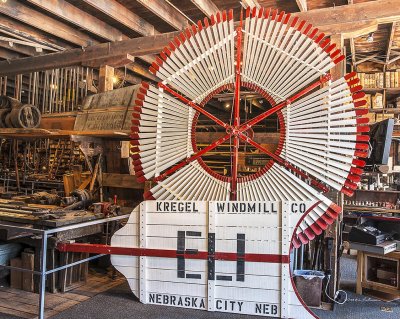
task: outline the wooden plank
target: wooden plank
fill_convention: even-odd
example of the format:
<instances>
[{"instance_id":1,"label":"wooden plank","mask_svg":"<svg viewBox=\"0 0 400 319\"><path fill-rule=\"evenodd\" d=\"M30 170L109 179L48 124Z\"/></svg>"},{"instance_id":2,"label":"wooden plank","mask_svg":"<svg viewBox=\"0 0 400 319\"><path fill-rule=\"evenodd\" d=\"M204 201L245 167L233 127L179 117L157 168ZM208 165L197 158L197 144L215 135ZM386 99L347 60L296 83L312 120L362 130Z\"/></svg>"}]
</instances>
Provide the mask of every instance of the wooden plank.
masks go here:
<instances>
[{"instance_id":1,"label":"wooden plank","mask_svg":"<svg viewBox=\"0 0 400 319\"><path fill-rule=\"evenodd\" d=\"M8 62L0 62L0 76L14 74L28 73L34 71L40 71L48 69L53 69L55 64L60 68L79 64L86 61L109 58L115 56L120 56L123 54L131 54L135 56L139 56L151 54L155 54L161 52L168 43L173 40L175 36L180 34L177 32L172 32L146 37L142 37L110 43L106 43L95 45L88 47L84 50L80 49L72 49L62 52L49 55L45 55L34 57L30 57L22 59L18 59L16 63L12 61Z\"/></svg>"},{"instance_id":2,"label":"wooden plank","mask_svg":"<svg viewBox=\"0 0 400 319\"><path fill-rule=\"evenodd\" d=\"M18 289L22 289L22 273L21 271L13 270L12 268L10 278L10 287L13 288ZM14 258L10 260L10 266L20 268L22 268L22 259L20 258Z\"/></svg>"},{"instance_id":3,"label":"wooden plank","mask_svg":"<svg viewBox=\"0 0 400 319\"><path fill-rule=\"evenodd\" d=\"M100 11L110 17L122 24L128 28L142 35L147 36L153 35L159 33L152 25L142 18L126 8L115 0L82 0L86 3Z\"/></svg>"},{"instance_id":4,"label":"wooden plank","mask_svg":"<svg viewBox=\"0 0 400 319\"><path fill-rule=\"evenodd\" d=\"M167 2L162 0L136 0L160 18L173 27L178 30L182 30L186 28L189 24L188 20L177 10Z\"/></svg>"},{"instance_id":5,"label":"wooden plank","mask_svg":"<svg viewBox=\"0 0 400 319\"><path fill-rule=\"evenodd\" d=\"M74 180L74 175L72 174L64 174L63 176L63 180L64 190L65 196L69 196L71 192L75 189Z\"/></svg>"},{"instance_id":6,"label":"wooden plank","mask_svg":"<svg viewBox=\"0 0 400 319\"><path fill-rule=\"evenodd\" d=\"M46 0L28 0L28 2L32 3L44 10L65 20L89 32L107 40L113 41L117 41L129 38L122 33L122 32L103 21L74 6L68 2L64 0L54 0L50 1Z\"/></svg>"},{"instance_id":7,"label":"wooden plank","mask_svg":"<svg viewBox=\"0 0 400 319\"><path fill-rule=\"evenodd\" d=\"M112 43L98 44L87 47L84 51L80 49L73 49L63 52L40 56L20 59L9 62L0 62L0 76L51 69L56 65L59 67L65 67L75 65L87 61L115 56L119 56L123 54L130 54L134 56L139 56L159 53L175 37L179 35L179 32L164 33L164 34L125 40ZM351 5L338 6L334 9L330 8L313 10L305 12L295 13L293 15L310 22L328 35L335 33L344 33L344 38L348 37L347 33L354 37L354 31L379 23L388 23L396 21L400 19L400 0L379 0ZM68 40L67 35L59 37ZM0 11L5 7L11 6L0 6ZM26 15L18 16L21 20ZM46 22L50 19L42 17Z\"/></svg>"},{"instance_id":8,"label":"wooden plank","mask_svg":"<svg viewBox=\"0 0 400 319\"><path fill-rule=\"evenodd\" d=\"M104 92L113 90L114 82L114 68L107 65L100 67L99 76L99 93L103 93Z\"/></svg>"},{"instance_id":9,"label":"wooden plank","mask_svg":"<svg viewBox=\"0 0 400 319\"><path fill-rule=\"evenodd\" d=\"M243 5L245 8L249 7L253 8L254 7L259 8L261 7L259 3L258 4L258 0L243 0L241 1Z\"/></svg>"},{"instance_id":10,"label":"wooden plank","mask_svg":"<svg viewBox=\"0 0 400 319\"><path fill-rule=\"evenodd\" d=\"M4 14L17 20L56 36L64 40L80 46L84 46L84 47L97 42L86 34L55 19L31 8L15 0L8 0L6 5L0 5L0 13Z\"/></svg>"},{"instance_id":11,"label":"wooden plank","mask_svg":"<svg viewBox=\"0 0 400 319\"><path fill-rule=\"evenodd\" d=\"M296 0L296 2L301 12L304 12L308 10L307 5L307 0Z\"/></svg>"},{"instance_id":12,"label":"wooden plank","mask_svg":"<svg viewBox=\"0 0 400 319\"><path fill-rule=\"evenodd\" d=\"M111 173L103 173L102 175L103 187L129 188L130 189L141 189L145 188L143 183L138 183L137 180L136 176L132 175L125 174Z\"/></svg>"},{"instance_id":13,"label":"wooden plank","mask_svg":"<svg viewBox=\"0 0 400 319\"><path fill-rule=\"evenodd\" d=\"M22 288L24 291L33 292L34 288L34 286L33 273L26 272L22 272ZM22 263L22 268L27 269L34 270L34 259L35 255L36 254L32 253L23 252L21 255Z\"/></svg>"},{"instance_id":14,"label":"wooden plank","mask_svg":"<svg viewBox=\"0 0 400 319\"><path fill-rule=\"evenodd\" d=\"M395 32L396 32L396 22L394 22L391 24L390 31L390 35L388 39L386 54L386 62L387 64L390 60L391 50L393 45Z\"/></svg>"},{"instance_id":15,"label":"wooden plank","mask_svg":"<svg viewBox=\"0 0 400 319\"><path fill-rule=\"evenodd\" d=\"M191 0L191 2L199 8L207 17L211 17L211 16L216 14L219 11L218 7L214 4L212 0Z\"/></svg>"}]
</instances>

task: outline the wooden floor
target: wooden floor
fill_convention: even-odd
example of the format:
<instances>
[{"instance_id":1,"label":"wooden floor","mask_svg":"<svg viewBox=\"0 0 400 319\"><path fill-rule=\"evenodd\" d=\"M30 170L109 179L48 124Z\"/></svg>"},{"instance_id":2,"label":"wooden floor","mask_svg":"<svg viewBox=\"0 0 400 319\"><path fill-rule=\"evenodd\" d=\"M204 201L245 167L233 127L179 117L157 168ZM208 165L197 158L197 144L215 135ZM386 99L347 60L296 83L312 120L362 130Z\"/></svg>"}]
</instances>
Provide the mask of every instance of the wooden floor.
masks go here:
<instances>
[{"instance_id":1,"label":"wooden floor","mask_svg":"<svg viewBox=\"0 0 400 319\"><path fill-rule=\"evenodd\" d=\"M125 279L120 275L114 280L112 280L110 275L101 274L93 271L89 271L89 276L86 284L68 292L55 294L46 293L45 304L45 317L49 318L94 296L100 293L108 290L123 283ZM7 287L0 287L0 313L2 313L29 319L37 318L38 310L38 305L39 295L37 294L16 289L12 289Z\"/></svg>"}]
</instances>

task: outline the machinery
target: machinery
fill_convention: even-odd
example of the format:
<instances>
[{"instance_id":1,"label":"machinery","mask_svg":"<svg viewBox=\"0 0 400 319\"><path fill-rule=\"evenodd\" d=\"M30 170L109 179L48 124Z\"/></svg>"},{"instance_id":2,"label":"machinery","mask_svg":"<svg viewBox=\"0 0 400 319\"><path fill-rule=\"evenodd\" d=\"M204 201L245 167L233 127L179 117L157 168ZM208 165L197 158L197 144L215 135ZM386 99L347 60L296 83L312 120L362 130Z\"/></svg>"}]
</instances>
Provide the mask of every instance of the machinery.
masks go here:
<instances>
[{"instance_id":1,"label":"machinery","mask_svg":"<svg viewBox=\"0 0 400 319\"><path fill-rule=\"evenodd\" d=\"M345 59L339 49L307 22L277 10L249 8L236 24L231 11L219 13L187 29L163 50L150 69L162 81L155 86L143 82L133 115L132 149L136 175L140 181L151 180L158 183L145 194L146 201L133 211L127 225L115 233L110 246L79 244L66 244L58 246L61 250L109 253L116 268L126 276L132 290L142 302L200 309L302 319L315 317L303 303L292 283L289 266L291 249L307 243L325 230L341 212L341 208L323 194L331 189L351 196L360 179L367 154L369 137L361 134L368 131L364 95L354 72L333 81L328 71ZM264 168L252 175L238 176L239 143L247 143L271 158ZM277 149L272 152L252 138L251 128L276 113L279 119L280 137ZM231 143L231 176L219 174L206 165L202 157L226 141ZM259 93L272 106L252 119L240 119L240 97L243 90ZM225 133L208 146L198 149L196 142L196 125L200 114L224 128ZM207 103L217 93L234 91L232 122L223 121L207 110Z\"/></svg>"}]
</instances>

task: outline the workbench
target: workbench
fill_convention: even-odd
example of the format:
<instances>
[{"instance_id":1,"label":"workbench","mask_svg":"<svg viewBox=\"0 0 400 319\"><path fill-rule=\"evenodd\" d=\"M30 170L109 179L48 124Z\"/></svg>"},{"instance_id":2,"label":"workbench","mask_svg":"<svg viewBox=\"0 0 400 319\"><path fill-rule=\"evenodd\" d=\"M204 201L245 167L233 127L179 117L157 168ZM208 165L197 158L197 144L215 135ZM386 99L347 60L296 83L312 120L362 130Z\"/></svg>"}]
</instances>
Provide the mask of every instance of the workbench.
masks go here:
<instances>
[{"instance_id":1,"label":"workbench","mask_svg":"<svg viewBox=\"0 0 400 319\"><path fill-rule=\"evenodd\" d=\"M0 207L0 240L16 242L29 246L34 249L34 270L38 271L40 268L41 246L41 238L33 233L30 233L28 229L54 229L59 227L63 227L104 218L103 214L95 213L83 210L65 212L61 214L51 214L52 210L60 208L56 206L22 203L11 200L0 200L0 204L11 203L16 207L40 208L44 210L49 210L50 214L29 214L25 213L11 212L7 209ZM64 253L60 253L55 249L57 242L61 241L81 239L91 235L103 233L103 225L99 224L68 230L55 234L48 239L48 248L47 253L49 270L80 259L86 258L88 254ZM50 292L63 291L69 290L86 281L87 271L87 263L59 272L48 276L47 287ZM37 292L39 289L39 280L38 276L33 276L34 286L33 291ZM7 226L18 226L26 228L23 231Z\"/></svg>"}]
</instances>

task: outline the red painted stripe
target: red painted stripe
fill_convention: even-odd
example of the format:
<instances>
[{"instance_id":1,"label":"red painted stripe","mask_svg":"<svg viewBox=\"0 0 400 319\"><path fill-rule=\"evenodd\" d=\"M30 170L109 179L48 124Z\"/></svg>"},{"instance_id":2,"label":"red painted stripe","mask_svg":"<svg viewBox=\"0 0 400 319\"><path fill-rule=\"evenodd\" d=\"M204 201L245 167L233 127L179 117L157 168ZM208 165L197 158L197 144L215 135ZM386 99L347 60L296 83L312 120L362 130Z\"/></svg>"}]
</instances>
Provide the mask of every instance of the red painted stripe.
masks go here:
<instances>
[{"instance_id":1,"label":"red painted stripe","mask_svg":"<svg viewBox=\"0 0 400 319\"><path fill-rule=\"evenodd\" d=\"M58 250L64 252L79 252L103 254L108 254L132 256L161 257L159 258L172 258L183 257L186 259L196 259L207 260L211 255L215 260L232 261L238 261L238 253L222 252L216 252L212 255L205 251L199 251L195 253L188 253L180 254L175 250L154 249L148 248L118 247L98 244L76 243L60 243L56 246ZM291 257L287 255L267 254L246 253L244 256L244 260L248 262L282 263L289 263ZM150 191L146 195L152 195Z\"/></svg>"}]
</instances>

